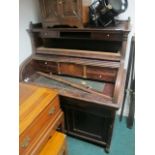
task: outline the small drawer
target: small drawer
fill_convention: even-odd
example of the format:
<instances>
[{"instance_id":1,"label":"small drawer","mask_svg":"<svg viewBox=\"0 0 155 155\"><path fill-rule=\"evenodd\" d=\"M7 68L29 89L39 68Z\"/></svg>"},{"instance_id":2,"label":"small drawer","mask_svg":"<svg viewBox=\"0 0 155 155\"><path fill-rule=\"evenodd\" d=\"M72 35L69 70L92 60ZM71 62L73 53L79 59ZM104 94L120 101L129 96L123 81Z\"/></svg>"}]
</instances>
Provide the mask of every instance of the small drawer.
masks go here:
<instances>
[{"instance_id":1,"label":"small drawer","mask_svg":"<svg viewBox=\"0 0 155 155\"><path fill-rule=\"evenodd\" d=\"M58 64L55 62L46 61L40 60L36 60L34 61L35 67L36 69L40 71L42 71L56 73L58 72Z\"/></svg>"},{"instance_id":2,"label":"small drawer","mask_svg":"<svg viewBox=\"0 0 155 155\"><path fill-rule=\"evenodd\" d=\"M44 38L58 38L59 36L59 32L55 31L48 31L44 32L41 32L41 37Z\"/></svg>"},{"instance_id":3,"label":"small drawer","mask_svg":"<svg viewBox=\"0 0 155 155\"><path fill-rule=\"evenodd\" d=\"M111 82L115 82L117 74L117 69L109 68L94 67L87 67L86 72L87 77L91 79L100 80Z\"/></svg>"},{"instance_id":4,"label":"small drawer","mask_svg":"<svg viewBox=\"0 0 155 155\"><path fill-rule=\"evenodd\" d=\"M68 155L64 153L66 152L67 154L67 144L66 135L65 135L62 133L56 131L53 135L48 141L44 147L39 154L40 155ZM58 143L60 145L55 145Z\"/></svg>"},{"instance_id":5,"label":"small drawer","mask_svg":"<svg viewBox=\"0 0 155 155\"><path fill-rule=\"evenodd\" d=\"M102 33L94 32L96 33L92 33L91 36L92 39L101 40L105 40L118 41L122 41L122 34L120 33Z\"/></svg>"},{"instance_id":6,"label":"small drawer","mask_svg":"<svg viewBox=\"0 0 155 155\"><path fill-rule=\"evenodd\" d=\"M50 65L54 67L58 66L57 65L56 62L54 62L43 60L35 60L35 62L41 65Z\"/></svg>"},{"instance_id":7,"label":"small drawer","mask_svg":"<svg viewBox=\"0 0 155 155\"><path fill-rule=\"evenodd\" d=\"M44 111L39 114L39 115L31 124L20 136L20 152L26 152L27 150L35 140L42 132L45 129L49 122L54 121L55 119L55 117L60 109L59 100L58 96L56 96L52 102L48 105Z\"/></svg>"},{"instance_id":8,"label":"small drawer","mask_svg":"<svg viewBox=\"0 0 155 155\"><path fill-rule=\"evenodd\" d=\"M83 76L83 66L74 64L66 63L60 63L59 73L61 74L74 76L81 77Z\"/></svg>"}]
</instances>

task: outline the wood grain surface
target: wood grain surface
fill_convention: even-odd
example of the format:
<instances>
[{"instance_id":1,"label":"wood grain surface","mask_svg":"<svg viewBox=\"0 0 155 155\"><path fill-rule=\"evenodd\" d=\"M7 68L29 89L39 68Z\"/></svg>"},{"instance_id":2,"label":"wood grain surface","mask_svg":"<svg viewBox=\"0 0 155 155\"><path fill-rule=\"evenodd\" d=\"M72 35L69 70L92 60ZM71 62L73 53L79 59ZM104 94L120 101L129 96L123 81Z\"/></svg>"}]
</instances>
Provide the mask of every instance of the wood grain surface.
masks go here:
<instances>
[{"instance_id":1,"label":"wood grain surface","mask_svg":"<svg viewBox=\"0 0 155 155\"><path fill-rule=\"evenodd\" d=\"M24 83L20 83L19 92L19 100L20 104L19 111L19 118L20 116L19 123L20 125L19 130L20 134L26 129L39 114L55 97L57 94L57 92L50 90L49 89L35 86L23 84Z\"/></svg>"},{"instance_id":2,"label":"wood grain surface","mask_svg":"<svg viewBox=\"0 0 155 155\"><path fill-rule=\"evenodd\" d=\"M66 149L67 151L66 144L66 135L63 134L59 132L55 132L55 133L45 146L42 150L39 155L60 155L65 152Z\"/></svg>"}]
</instances>

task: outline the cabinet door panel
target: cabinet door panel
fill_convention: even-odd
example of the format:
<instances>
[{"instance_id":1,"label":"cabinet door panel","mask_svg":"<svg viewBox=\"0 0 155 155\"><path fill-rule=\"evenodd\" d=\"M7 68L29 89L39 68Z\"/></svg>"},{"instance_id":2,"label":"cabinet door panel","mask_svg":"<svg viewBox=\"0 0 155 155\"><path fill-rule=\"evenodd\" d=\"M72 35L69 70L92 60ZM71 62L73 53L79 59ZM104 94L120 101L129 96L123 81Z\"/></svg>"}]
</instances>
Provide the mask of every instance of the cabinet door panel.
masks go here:
<instances>
[{"instance_id":1,"label":"cabinet door panel","mask_svg":"<svg viewBox=\"0 0 155 155\"><path fill-rule=\"evenodd\" d=\"M99 117L99 116L84 112L80 111L74 111L72 112L73 124L73 131L78 133L80 134L84 134L88 136L93 138L97 138L99 141L100 139L104 140L106 139L107 127L105 123L107 123L107 119L102 118L104 117Z\"/></svg>"},{"instance_id":2,"label":"cabinet door panel","mask_svg":"<svg viewBox=\"0 0 155 155\"><path fill-rule=\"evenodd\" d=\"M67 133L75 136L80 137L86 140L93 142L97 144L105 145L109 140L111 138L111 134L109 134L114 120L113 116L114 114L112 111L96 105L89 102L85 102L77 100L66 98L61 96L60 99L61 106L65 114L65 126Z\"/></svg>"},{"instance_id":3,"label":"cabinet door panel","mask_svg":"<svg viewBox=\"0 0 155 155\"><path fill-rule=\"evenodd\" d=\"M65 17L73 16L78 17L79 16L78 9L78 0L63 0L62 11L62 16Z\"/></svg>"},{"instance_id":4,"label":"cabinet door panel","mask_svg":"<svg viewBox=\"0 0 155 155\"><path fill-rule=\"evenodd\" d=\"M43 23L45 27L49 26L60 25L78 26L82 26L82 12L81 14L82 8L82 0L40 0L40 5L42 13L43 19Z\"/></svg>"},{"instance_id":5,"label":"cabinet door panel","mask_svg":"<svg viewBox=\"0 0 155 155\"><path fill-rule=\"evenodd\" d=\"M81 12L81 6L82 8L81 0L62 0L63 2L61 6L61 20L62 24L66 25L75 26L79 25L80 26L82 21Z\"/></svg>"},{"instance_id":6,"label":"cabinet door panel","mask_svg":"<svg viewBox=\"0 0 155 155\"><path fill-rule=\"evenodd\" d=\"M51 20L58 19L59 15L59 9L58 5L57 0L40 0L40 1L42 12L43 15L45 20L50 20L53 19Z\"/></svg>"}]
</instances>

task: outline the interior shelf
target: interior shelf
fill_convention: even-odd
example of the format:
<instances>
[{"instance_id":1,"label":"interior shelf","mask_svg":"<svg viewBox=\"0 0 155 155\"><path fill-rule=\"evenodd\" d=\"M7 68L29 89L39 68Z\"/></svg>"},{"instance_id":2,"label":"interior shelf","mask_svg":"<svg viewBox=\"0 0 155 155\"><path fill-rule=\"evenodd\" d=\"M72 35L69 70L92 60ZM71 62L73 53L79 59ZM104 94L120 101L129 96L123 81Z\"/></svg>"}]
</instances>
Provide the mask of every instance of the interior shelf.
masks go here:
<instances>
[{"instance_id":1,"label":"interior shelf","mask_svg":"<svg viewBox=\"0 0 155 155\"><path fill-rule=\"evenodd\" d=\"M119 61L121 60L121 56L119 52L117 53L105 52L101 51L97 51L83 50L69 49L53 48L42 47L38 47L36 52L40 54L45 54L58 55L67 56L76 57L91 58L99 59L104 60L110 60Z\"/></svg>"}]
</instances>

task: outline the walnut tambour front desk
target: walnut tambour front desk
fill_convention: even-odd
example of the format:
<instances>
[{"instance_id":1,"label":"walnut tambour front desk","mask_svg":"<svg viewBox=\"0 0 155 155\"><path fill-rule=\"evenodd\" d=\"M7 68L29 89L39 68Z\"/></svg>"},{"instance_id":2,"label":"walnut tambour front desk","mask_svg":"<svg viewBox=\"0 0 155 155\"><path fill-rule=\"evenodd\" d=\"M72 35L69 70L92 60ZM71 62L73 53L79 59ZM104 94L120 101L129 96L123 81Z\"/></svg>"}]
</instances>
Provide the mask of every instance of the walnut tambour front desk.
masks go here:
<instances>
[{"instance_id":1,"label":"walnut tambour front desk","mask_svg":"<svg viewBox=\"0 0 155 155\"><path fill-rule=\"evenodd\" d=\"M107 152L109 149L113 131L115 115L116 112L121 106L124 93L124 87L126 76L126 72L124 68L124 61L126 53L126 47L128 38L128 34L130 31L129 21L119 21L116 26L105 28L42 28L41 24L30 24L30 28L28 31L30 35L32 43L33 53L21 66L20 71L20 80L24 82L31 83L38 85L42 85L45 87L56 89L59 93L60 97L60 103L65 115L65 130L68 135L71 135L105 147Z\"/></svg>"},{"instance_id":2,"label":"walnut tambour front desk","mask_svg":"<svg viewBox=\"0 0 155 155\"><path fill-rule=\"evenodd\" d=\"M56 131L56 130L59 126L63 129L63 113L60 108L58 93L49 89L35 86L22 83L20 83L20 90L19 88L20 95L20 99L19 97L20 103L20 119L19 140L19 151L20 155L37 155L42 149L46 144L48 140Z\"/></svg>"}]
</instances>

